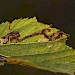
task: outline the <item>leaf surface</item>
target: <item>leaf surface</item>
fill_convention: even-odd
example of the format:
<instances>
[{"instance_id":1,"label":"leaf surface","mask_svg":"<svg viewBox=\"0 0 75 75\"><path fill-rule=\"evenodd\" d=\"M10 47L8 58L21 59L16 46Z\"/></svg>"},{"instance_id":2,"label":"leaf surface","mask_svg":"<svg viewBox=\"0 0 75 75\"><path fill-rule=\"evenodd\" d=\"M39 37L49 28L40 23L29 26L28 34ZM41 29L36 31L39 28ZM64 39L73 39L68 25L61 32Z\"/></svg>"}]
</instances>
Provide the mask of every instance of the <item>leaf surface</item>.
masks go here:
<instances>
[{"instance_id":1,"label":"leaf surface","mask_svg":"<svg viewBox=\"0 0 75 75\"><path fill-rule=\"evenodd\" d=\"M59 30L55 28L51 28L49 25L38 22L37 23L37 19L35 17L30 19L26 18L22 19L23 18L17 19L15 19L12 23L6 22L1 24L0 27L0 38L3 39L7 39L6 44L4 44L4 41L2 45L0 45L0 55L8 58L3 59L7 61L6 63L13 64L18 64L23 66L28 65L35 68L42 69L55 72L59 72L71 74L74 74L75 70L75 53L74 49L70 48L72 47L67 46L65 42L66 42L67 38L67 34L62 32ZM42 33L45 28L46 32L46 35ZM12 42L12 40L16 40L16 42ZM22 39L22 41L18 41L20 40ZM48 31L46 30L50 30L51 31ZM19 33L14 33L17 32Z\"/></svg>"}]
</instances>

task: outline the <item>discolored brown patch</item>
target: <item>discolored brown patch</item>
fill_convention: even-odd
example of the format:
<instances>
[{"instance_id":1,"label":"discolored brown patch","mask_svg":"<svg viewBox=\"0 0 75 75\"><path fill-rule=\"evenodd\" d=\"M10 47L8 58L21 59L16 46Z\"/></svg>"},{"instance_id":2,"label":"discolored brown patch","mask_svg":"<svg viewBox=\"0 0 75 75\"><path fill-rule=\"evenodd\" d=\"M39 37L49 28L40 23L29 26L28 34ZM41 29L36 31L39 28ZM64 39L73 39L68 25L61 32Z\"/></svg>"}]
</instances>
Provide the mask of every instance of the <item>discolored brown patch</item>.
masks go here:
<instances>
[{"instance_id":1,"label":"discolored brown patch","mask_svg":"<svg viewBox=\"0 0 75 75\"><path fill-rule=\"evenodd\" d=\"M9 43L7 42L16 43L18 41L19 41L20 34L18 33L20 32L11 32L6 35L2 37L2 39L6 39L6 43L2 43L4 44Z\"/></svg>"}]
</instances>

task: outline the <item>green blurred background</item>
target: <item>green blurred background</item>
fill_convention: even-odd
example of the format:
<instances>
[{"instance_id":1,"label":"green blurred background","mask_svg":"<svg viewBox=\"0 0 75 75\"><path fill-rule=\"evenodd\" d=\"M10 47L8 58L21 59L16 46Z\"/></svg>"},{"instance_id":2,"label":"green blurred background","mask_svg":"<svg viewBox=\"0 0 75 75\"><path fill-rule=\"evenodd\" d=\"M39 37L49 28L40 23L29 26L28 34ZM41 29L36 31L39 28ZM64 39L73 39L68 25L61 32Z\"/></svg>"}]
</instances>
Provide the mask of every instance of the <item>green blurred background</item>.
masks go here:
<instances>
[{"instance_id":1,"label":"green blurred background","mask_svg":"<svg viewBox=\"0 0 75 75\"><path fill-rule=\"evenodd\" d=\"M27 17L32 17L36 16L38 20L39 21L47 24L51 24L51 23L54 25L52 26L62 30L63 31L69 34L70 34L70 36L67 42L68 45L73 47L74 49L75 47L75 0L0 0L0 23L4 22L2 21L7 21L7 20L11 22L13 20L16 18ZM39 69L39 71L36 71L32 69L31 70L29 69L26 70L30 70L31 73L29 74L24 73L24 75L43 75L41 74L46 75L53 75L55 74L50 74L48 71L47 73L43 71L44 72L43 74L41 70L41 73ZM7 69L5 65L5 68L0 68L0 75L10 75L10 74L6 74L8 72L4 69ZM9 64L8 70L9 69L12 68ZM16 75L20 75L22 74L18 73L20 74L17 73ZM39 72L40 74L37 73ZM16 74L11 74L12 75ZM61 74L56 74L59 75ZM15 70L11 70L13 71ZM16 72L12 72L14 73ZM3 71L4 70L6 71ZM22 70L21 71L22 73Z\"/></svg>"}]
</instances>

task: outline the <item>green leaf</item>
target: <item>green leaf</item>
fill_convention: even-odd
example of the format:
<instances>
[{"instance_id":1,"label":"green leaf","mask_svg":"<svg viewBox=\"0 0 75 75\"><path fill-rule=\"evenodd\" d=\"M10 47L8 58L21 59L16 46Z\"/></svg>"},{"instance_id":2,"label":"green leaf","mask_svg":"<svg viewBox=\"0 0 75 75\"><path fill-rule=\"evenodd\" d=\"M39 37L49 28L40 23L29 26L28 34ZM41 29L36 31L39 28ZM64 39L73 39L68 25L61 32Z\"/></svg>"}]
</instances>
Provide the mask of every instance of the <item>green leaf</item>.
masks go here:
<instances>
[{"instance_id":1,"label":"green leaf","mask_svg":"<svg viewBox=\"0 0 75 75\"><path fill-rule=\"evenodd\" d=\"M10 24L8 21L4 23L1 23L0 26L0 37L4 36L5 35L10 32L9 28Z\"/></svg>"},{"instance_id":2,"label":"green leaf","mask_svg":"<svg viewBox=\"0 0 75 75\"><path fill-rule=\"evenodd\" d=\"M53 42L55 41L51 42L47 42L41 43L43 42L39 43L35 43L25 44L15 44L5 45L1 45L0 48L0 54L2 54L6 56L16 56L29 55L41 54L48 53L52 53L57 51L61 51L67 49L71 49L66 45L65 44L64 40L59 40L61 41L57 41Z\"/></svg>"},{"instance_id":3,"label":"green leaf","mask_svg":"<svg viewBox=\"0 0 75 75\"><path fill-rule=\"evenodd\" d=\"M71 74L74 74L75 70L75 53L74 49L70 48L72 47L67 46L65 42L66 42L67 38L67 34L62 32L59 30L55 28L51 28L50 25L44 24L37 21L35 17L30 19L26 18L22 19L22 18L14 20L12 23L6 22L1 24L0 27L0 37L2 41L3 39L7 41L6 42L4 41L3 42L0 46L0 55L8 58L3 59L7 61L6 63L9 64L18 64L23 66L28 65L35 68L40 69L42 69L54 72L59 72ZM46 31L46 33L43 33L43 31ZM14 41L15 39L16 41L15 43ZM13 43L12 41L13 40ZM19 41L20 40L22 41Z\"/></svg>"},{"instance_id":4,"label":"green leaf","mask_svg":"<svg viewBox=\"0 0 75 75\"><path fill-rule=\"evenodd\" d=\"M45 25L41 23L37 22L36 17L30 19L26 18L22 19L14 20L11 25L11 30L14 31L18 31L20 34L21 35L20 38L24 38L23 37L33 33L35 32L39 32L37 31L41 30L45 28L48 28L49 26L50 25Z\"/></svg>"}]
</instances>

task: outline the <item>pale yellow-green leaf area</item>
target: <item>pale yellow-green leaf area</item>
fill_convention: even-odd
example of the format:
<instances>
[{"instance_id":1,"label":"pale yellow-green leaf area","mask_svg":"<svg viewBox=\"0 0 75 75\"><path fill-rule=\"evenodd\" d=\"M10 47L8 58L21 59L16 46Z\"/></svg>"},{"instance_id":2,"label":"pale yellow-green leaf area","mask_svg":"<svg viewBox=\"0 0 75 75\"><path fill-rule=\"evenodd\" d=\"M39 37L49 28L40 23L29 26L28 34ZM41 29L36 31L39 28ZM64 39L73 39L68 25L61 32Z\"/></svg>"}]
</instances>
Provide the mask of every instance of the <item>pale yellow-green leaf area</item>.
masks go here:
<instances>
[{"instance_id":1,"label":"pale yellow-green leaf area","mask_svg":"<svg viewBox=\"0 0 75 75\"><path fill-rule=\"evenodd\" d=\"M4 22L0 24L0 37L2 37L11 31L9 29L10 24L7 20L4 24Z\"/></svg>"}]
</instances>

